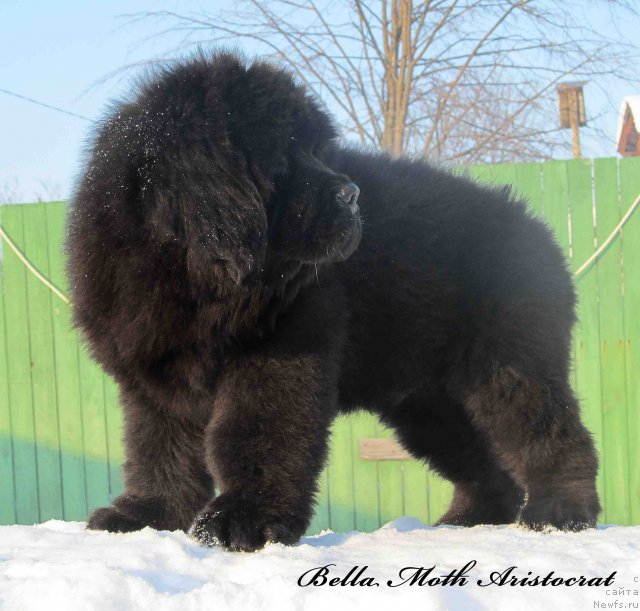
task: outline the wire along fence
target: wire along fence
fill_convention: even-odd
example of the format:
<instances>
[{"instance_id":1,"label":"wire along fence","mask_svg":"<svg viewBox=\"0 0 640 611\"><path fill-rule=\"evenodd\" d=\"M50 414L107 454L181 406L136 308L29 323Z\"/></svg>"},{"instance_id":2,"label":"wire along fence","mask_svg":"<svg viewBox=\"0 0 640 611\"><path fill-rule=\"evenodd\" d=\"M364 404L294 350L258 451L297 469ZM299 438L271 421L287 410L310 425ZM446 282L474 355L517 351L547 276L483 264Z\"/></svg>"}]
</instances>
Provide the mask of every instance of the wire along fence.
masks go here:
<instances>
[{"instance_id":1,"label":"wire along fence","mask_svg":"<svg viewBox=\"0 0 640 611\"><path fill-rule=\"evenodd\" d=\"M0 267L0 524L29 524L53 519L84 520L91 509L105 504L122 491L121 413L115 384L90 358L70 326L70 310L62 297L67 296L62 245L66 205L59 203L0 206L0 225L3 229ZM480 180L497 184L512 184L555 231L576 275L579 298L579 322L574 335L574 384L581 401L584 419L594 436L602 462L597 486L604 506L602 523L640 524L640 211L629 212L640 193L640 158L563 161L470 167L464 170ZM452 487L393 446L390 433L368 414L339 418L333 428L331 460L322 475L316 514L309 533L324 529L370 531L401 515L415 516L431 524L447 509Z\"/></svg>"}]
</instances>

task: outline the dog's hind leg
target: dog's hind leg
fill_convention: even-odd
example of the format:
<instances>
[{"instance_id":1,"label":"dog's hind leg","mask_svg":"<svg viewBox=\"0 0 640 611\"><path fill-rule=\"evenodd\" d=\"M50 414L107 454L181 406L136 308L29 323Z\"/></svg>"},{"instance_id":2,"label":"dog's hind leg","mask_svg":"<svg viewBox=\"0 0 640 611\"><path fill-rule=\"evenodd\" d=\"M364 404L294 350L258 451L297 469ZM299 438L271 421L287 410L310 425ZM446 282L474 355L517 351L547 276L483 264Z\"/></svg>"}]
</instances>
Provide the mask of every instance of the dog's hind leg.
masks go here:
<instances>
[{"instance_id":1,"label":"dog's hind leg","mask_svg":"<svg viewBox=\"0 0 640 611\"><path fill-rule=\"evenodd\" d=\"M501 466L490 448L489 440L473 425L469 416L462 405L441 392L436 393L423 389L408 397L394 409L381 414L381 421L394 429L399 440L406 449L417 458L426 460L433 469L454 484L454 496L450 507L436 524L471 526L479 524L504 524L516 521L524 498L524 492Z\"/></svg>"},{"instance_id":2,"label":"dog's hind leg","mask_svg":"<svg viewBox=\"0 0 640 611\"><path fill-rule=\"evenodd\" d=\"M554 379L543 382L526 375L516 368L497 365L484 375L484 379L467 393L466 406L474 422L489 438L502 463L527 492L528 498L521 516L521 522L530 528L539 529L550 526L566 530L578 530L595 526L600 507L595 485L598 462L593 442L589 433L580 421L578 403L569 385Z\"/></svg>"}]
</instances>

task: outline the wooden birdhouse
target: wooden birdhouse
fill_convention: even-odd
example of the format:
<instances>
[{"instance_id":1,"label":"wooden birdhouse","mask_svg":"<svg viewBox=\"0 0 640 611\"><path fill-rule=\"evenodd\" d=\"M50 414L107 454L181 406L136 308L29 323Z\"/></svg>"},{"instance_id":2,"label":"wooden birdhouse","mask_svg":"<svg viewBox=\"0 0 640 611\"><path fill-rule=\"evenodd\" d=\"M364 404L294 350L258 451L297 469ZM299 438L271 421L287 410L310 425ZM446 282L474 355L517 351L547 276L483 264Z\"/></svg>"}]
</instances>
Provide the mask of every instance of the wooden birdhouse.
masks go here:
<instances>
[{"instance_id":1,"label":"wooden birdhouse","mask_svg":"<svg viewBox=\"0 0 640 611\"><path fill-rule=\"evenodd\" d=\"M578 82L572 82L562 83L557 86L560 116L561 128L571 128L572 124L572 115L575 114L575 120L578 126L582 127L586 125L586 116L583 89L586 81L580 81Z\"/></svg>"},{"instance_id":2,"label":"wooden birdhouse","mask_svg":"<svg viewBox=\"0 0 640 611\"><path fill-rule=\"evenodd\" d=\"M624 157L631 156L640 156L640 139L639 135L640 123L640 95L631 95L624 98L620 108L618 119L617 142L617 149L620 155Z\"/></svg>"},{"instance_id":3,"label":"wooden birdhouse","mask_svg":"<svg viewBox=\"0 0 640 611\"><path fill-rule=\"evenodd\" d=\"M572 129L572 145L574 158L581 158L581 152L579 128L586 125L586 115L584 97L584 86L587 81L577 81L561 83L557 86L560 120L560 124L561 128Z\"/></svg>"}]
</instances>

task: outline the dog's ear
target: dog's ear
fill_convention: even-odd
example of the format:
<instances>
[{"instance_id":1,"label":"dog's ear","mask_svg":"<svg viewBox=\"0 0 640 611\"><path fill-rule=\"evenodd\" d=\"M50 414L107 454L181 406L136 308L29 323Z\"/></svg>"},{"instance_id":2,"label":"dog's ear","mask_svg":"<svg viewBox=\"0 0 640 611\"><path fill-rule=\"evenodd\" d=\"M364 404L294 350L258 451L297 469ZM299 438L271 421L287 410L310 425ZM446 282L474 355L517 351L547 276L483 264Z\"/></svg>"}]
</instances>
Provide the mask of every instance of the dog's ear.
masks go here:
<instances>
[{"instance_id":1,"label":"dog's ear","mask_svg":"<svg viewBox=\"0 0 640 611\"><path fill-rule=\"evenodd\" d=\"M207 248L224 261L229 274L236 284L240 284L249 274L260 271L264 265L267 242L267 219L264 206L254 189L239 189L227 186L224 193L219 195L217 213L212 222L212 240L205 240Z\"/></svg>"},{"instance_id":2,"label":"dog's ear","mask_svg":"<svg viewBox=\"0 0 640 611\"><path fill-rule=\"evenodd\" d=\"M231 278L239 285L249 274L260 270L264 264L267 235L267 219L265 209L254 182L248 176L240 163L233 168L216 166L209 160L198 161L191 155L187 163L180 163L175 159L166 168L166 172L155 181L153 211L149 219L154 235L164 241L180 241L206 259L223 261Z\"/></svg>"}]
</instances>

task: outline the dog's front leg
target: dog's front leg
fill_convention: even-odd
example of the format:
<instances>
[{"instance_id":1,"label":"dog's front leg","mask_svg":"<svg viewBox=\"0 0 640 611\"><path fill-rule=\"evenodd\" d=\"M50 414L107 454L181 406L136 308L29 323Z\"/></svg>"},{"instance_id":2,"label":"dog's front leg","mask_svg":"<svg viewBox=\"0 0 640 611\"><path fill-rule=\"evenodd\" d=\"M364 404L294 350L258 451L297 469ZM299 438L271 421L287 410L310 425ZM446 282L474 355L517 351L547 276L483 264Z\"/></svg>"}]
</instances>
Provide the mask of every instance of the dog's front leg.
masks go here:
<instances>
[{"instance_id":1,"label":"dog's front leg","mask_svg":"<svg viewBox=\"0 0 640 611\"><path fill-rule=\"evenodd\" d=\"M261 548L269 541L293 544L305 533L313 514L316 482L326 458L330 423L335 413L336 393L331 367L325 357L303 352L295 354L278 351L245 358L228 369L219 384L212 418L205 432L205 451L207 467L221 490L221 495L210 502L195 520L191 530L192 536L205 545L220 545L230 550L252 551Z\"/></svg>"}]
</instances>

